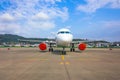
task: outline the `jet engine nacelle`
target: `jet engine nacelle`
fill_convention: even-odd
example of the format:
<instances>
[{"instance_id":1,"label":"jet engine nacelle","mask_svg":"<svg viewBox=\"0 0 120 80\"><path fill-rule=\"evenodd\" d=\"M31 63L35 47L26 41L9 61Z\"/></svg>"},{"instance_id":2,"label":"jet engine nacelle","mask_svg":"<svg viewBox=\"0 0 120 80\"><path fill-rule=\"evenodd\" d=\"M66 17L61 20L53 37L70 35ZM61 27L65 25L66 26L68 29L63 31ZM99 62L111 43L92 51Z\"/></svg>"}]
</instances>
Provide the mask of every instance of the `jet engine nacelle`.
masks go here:
<instances>
[{"instance_id":1,"label":"jet engine nacelle","mask_svg":"<svg viewBox=\"0 0 120 80\"><path fill-rule=\"evenodd\" d=\"M82 51L86 49L86 44L85 43L81 43L78 45L78 49Z\"/></svg>"},{"instance_id":2,"label":"jet engine nacelle","mask_svg":"<svg viewBox=\"0 0 120 80\"><path fill-rule=\"evenodd\" d=\"M39 49L43 51L47 49L47 44L45 43L40 43L39 45Z\"/></svg>"}]
</instances>

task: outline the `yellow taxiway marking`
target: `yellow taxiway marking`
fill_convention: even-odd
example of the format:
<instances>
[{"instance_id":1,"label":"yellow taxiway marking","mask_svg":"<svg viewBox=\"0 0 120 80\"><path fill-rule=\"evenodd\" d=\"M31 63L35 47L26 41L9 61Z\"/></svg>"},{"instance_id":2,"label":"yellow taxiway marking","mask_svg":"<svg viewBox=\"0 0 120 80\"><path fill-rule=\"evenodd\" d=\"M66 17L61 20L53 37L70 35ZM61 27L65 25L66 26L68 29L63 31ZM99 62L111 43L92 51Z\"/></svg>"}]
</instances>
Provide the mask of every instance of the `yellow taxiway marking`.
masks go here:
<instances>
[{"instance_id":1,"label":"yellow taxiway marking","mask_svg":"<svg viewBox=\"0 0 120 80\"><path fill-rule=\"evenodd\" d=\"M65 60L65 59L64 55L61 55L61 58L63 62L60 62L60 64L67 64L67 65L71 63L63 61Z\"/></svg>"},{"instance_id":2,"label":"yellow taxiway marking","mask_svg":"<svg viewBox=\"0 0 120 80\"><path fill-rule=\"evenodd\" d=\"M60 64L65 64L69 65L71 63L67 62L60 62Z\"/></svg>"},{"instance_id":3,"label":"yellow taxiway marking","mask_svg":"<svg viewBox=\"0 0 120 80\"><path fill-rule=\"evenodd\" d=\"M68 62L64 63L67 64L71 64Z\"/></svg>"},{"instance_id":4,"label":"yellow taxiway marking","mask_svg":"<svg viewBox=\"0 0 120 80\"><path fill-rule=\"evenodd\" d=\"M64 55L63 56L62 54L61 59L64 60Z\"/></svg>"},{"instance_id":5,"label":"yellow taxiway marking","mask_svg":"<svg viewBox=\"0 0 120 80\"><path fill-rule=\"evenodd\" d=\"M60 64L65 64L62 62L60 62Z\"/></svg>"}]
</instances>

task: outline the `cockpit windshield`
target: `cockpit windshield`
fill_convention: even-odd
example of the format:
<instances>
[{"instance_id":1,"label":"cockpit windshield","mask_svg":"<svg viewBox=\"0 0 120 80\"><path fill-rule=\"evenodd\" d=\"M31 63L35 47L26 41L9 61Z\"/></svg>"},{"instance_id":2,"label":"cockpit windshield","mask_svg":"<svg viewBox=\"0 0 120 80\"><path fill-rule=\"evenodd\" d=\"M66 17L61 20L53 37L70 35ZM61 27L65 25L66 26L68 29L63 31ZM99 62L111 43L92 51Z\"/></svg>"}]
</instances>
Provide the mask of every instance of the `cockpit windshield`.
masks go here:
<instances>
[{"instance_id":1,"label":"cockpit windshield","mask_svg":"<svg viewBox=\"0 0 120 80\"><path fill-rule=\"evenodd\" d=\"M58 34L70 34L70 32L66 31L62 31L60 32L56 33Z\"/></svg>"}]
</instances>

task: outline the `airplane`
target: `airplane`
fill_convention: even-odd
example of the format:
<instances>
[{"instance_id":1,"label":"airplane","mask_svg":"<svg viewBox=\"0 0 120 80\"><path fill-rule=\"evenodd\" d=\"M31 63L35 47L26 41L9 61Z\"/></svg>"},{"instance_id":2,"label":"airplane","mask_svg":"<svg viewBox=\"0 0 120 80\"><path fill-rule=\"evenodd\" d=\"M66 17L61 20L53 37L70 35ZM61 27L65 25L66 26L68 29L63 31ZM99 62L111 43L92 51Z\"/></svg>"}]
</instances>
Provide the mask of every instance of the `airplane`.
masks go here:
<instances>
[{"instance_id":1,"label":"airplane","mask_svg":"<svg viewBox=\"0 0 120 80\"><path fill-rule=\"evenodd\" d=\"M57 33L55 39L55 43L54 41L48 42L50 46L49 47L49 51L52 52L53 52L53 49L52 44L56 44L57 46L61 46L63 48L62 53L62 54L66 54L65 48L69 46L70 48L71 53L73 51L74 52L75 51L74 44L76 44L76 42L73 42L73 36L70 30L66 28L64 28L60 29ZM46 44L48 43L43 42L39 44L39 48L42 52L43 51L47 50L48 45ZM78 49L82 51L86 49L86 44L84 43L78 43Z\"/></svg>"}]
</instances>

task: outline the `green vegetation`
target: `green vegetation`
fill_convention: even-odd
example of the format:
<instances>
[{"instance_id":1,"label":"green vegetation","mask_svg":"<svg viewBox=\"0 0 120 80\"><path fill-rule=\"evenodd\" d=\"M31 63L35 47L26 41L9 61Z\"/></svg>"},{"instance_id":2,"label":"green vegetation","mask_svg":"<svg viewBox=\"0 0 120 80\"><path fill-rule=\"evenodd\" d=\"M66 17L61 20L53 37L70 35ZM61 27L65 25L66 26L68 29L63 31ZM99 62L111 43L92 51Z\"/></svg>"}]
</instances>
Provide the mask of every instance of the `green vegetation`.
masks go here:
<instances>
[{"instance_id":1,"label":"green vegetation","mask_svg":"<svg viewBox=\"0 0 120 80\"><path fill-rule=\"evenodd\" d=\"M7 34L0 34L0 43L4 43L3 42L7 43L18 42L18 39L25 39L25 38L17 35Z\"/></svg>"},{"instance_id":2,"label":"green vegetation","mask_svg":"<svg viewBox=\"0 0 120 80\"><path fill-rule=\"evenodd\" d=\"M0 44L4 43L11 44L18 43L20 39L21 40L42 40L40 41L50 40L47 38L26 38L21 36L10 34L0 34ZM53 40L52 38L51 40Z\"/></svg>"}]
</instances>

